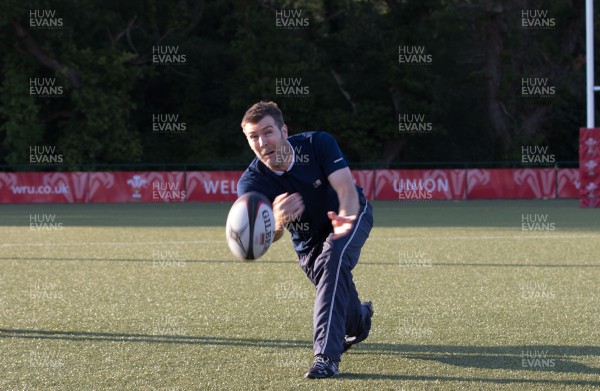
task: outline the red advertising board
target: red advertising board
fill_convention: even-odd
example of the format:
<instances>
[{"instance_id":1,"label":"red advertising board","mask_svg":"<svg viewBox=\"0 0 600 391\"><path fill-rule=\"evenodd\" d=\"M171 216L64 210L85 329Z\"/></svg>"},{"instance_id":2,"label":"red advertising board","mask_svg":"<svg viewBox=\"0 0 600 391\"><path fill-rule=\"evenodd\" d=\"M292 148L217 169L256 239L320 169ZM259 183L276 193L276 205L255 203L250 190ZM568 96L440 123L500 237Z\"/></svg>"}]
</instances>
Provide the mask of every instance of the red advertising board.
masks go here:
<instances>
[{"instance_id":1,"label":"red advertising board","mask_svg":"<svg viewBox=\"0 0 600 391\"><path fill-rule=\"evenodd\" d=\"M88 173L80 172L73 172L69 173L61 172L44 173L38 172L30 173L0 173L0 203L64 203L85 202Z\"/></svg>"},{"instance_id":2,"label":"red advertising board","mask_svg":"<svg viewBox=\"0 0 600 391\"><path fill-rule=\"evenodd\" d=\"M195 171L186 173L186 187L189 201L235 201L237 198L237 183L243 172L244 171Z\"/></svg>"},{"instance_id":3,"label":"red advertising board","mask_svg":"<svg viewBox=\"0 0 600 391\"><path fill-rule=\"evenodd\" d=\"M557 198L563 199L564 198L579 198L580 194L580 180L579 169L558 169L557 176Z\"/></svg>"},{"instance_id":4,"label":"red advertising board","mask_svg":"<svg viewBox=\"0 0 600 391\"><path fill-rule=\"evenodd\" d=\"M150 202L182 202L186 200L186 192L184 186L184 172L95 172L89 174L88 202L97 203Z\"/></svg>"},{"instance_id":5,"label":"red advertising board","mask_svg":"<svg viewBox=\"0 0 600 391\"><path fill-rule=\"evenodd\" d=\"M580 175L580 196L581 198L580 207L599 207L600 203L598 200L600 197L600 129L580 128L580 135L579 157Z\"/></svg>"},{"instance_id":6,"label":"red advertising board","mask_svg":"<svg viewBox=\"0 0 600 391\"><path fill-rule=\"evenodd\" d=\"M470 199L540 199L555 198L556 192L556 176L553 168L547 169L475 169L467 170L467 198Z\"/></svg>"},{"instance_id":7,"label":"red advertising board","mask_svg":"<svg viewBox=\"0 0 600 391\"><path fill-rule=\"evenodd\" d=\"M373 200L375 195L374 190L375 181L374 183L375 176L373 170L353 170L352 174L355 184L359 186L363 189L363 193L367 200Z\"/></svg>"},{"instance_id":8,"label":"red advertising board","mask_svg":"<svg viewBox=\"0 0 600 391\"><path fill-rule=\"evenodd\" d=\"M459 170L356 170L352 172L355 183L362 187L367 199L390 200L467 199L578 198L581 194L588 200L585 205L597 205L595 199L600 197L600 167L596 168L592 163L581 169L481 169ZM0 173L0 203L27 203L138 202L231 201L237 199L237 183L243 171L194 171L190 172L142 172Z\"/></svg>"},{"instance_id":9,"label":"red advertising board","mask_svg":"<svg viewBox=\"0 0 600 391\"><path fill-rule=\"evenodd\" d=\"M186 173L186 186L189 201L235 201L237 198L237 183L244 171L195 171ZM372 170L356 170L352 172L355 183L362 188L365 195L368 199L372 199L374 186L373 181L374 175Z\"/></svg>"},{"instance_id":10,"label":"red advertising board","mask_svg":"<svg viewBox=\"0 0 600 391\"><path fill-rule=\"evenodd\" d=\"M375 189L375 199L380 200L417 200L440 199L465 199L466 194L465 187L465 170L376 170Z\"/></svg>"}]
</instances>

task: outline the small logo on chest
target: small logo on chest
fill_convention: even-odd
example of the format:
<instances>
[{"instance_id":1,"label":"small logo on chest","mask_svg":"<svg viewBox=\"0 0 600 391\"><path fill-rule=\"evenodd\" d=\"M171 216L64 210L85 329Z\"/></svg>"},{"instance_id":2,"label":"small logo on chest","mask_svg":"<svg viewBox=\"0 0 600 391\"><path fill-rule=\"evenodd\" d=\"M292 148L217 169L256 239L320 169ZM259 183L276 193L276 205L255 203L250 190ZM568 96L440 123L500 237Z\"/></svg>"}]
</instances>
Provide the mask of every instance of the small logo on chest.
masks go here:
<instances>
[{"instance_id":1,"label":"small logo on chest","mask_svg":"<svg viewBox=\"0 0 600 391\"><path fill-rule=\"evenodd\" d=\"M313 181L313 187L316 188L318 187L323 183L319 180L321 179L317 179L314 183Z\"/></svg>"}]
</instances>

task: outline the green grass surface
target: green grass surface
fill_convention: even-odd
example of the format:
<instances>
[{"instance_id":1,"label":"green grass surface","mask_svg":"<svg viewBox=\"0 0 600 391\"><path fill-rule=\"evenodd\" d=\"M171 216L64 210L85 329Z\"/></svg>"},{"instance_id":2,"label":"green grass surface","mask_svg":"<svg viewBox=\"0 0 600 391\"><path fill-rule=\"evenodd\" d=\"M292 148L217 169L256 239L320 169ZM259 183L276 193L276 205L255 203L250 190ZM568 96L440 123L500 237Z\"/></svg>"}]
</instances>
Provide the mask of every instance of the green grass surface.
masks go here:
<instances>
[{"instance_id":1,"label":"green grass surface","mask_svg":"<svg viewBox=\"0 0 600 391\"><path fill-rule=\"evenodd\" d=\"M312 359L312 308L315 290L297 265L288 234L259 261L244 263L233 259L224 240L224 221L230 204L48 205L0 205L0 390L454 390L507 389L530 390L569 389L597 390L600 384L600 210L579 209L576 201L472 201L454 202L374 203L375 225L353 275L362 300L373 300L376 310L370 337L343 356L340 378L313 382L302 378ZM54 227L31 230L30 220L34 217L54 218ZM522 215L545 219L546 225L523 231ZM544 356L537 361L527 355Z\"/></svg>"}]
</instances>

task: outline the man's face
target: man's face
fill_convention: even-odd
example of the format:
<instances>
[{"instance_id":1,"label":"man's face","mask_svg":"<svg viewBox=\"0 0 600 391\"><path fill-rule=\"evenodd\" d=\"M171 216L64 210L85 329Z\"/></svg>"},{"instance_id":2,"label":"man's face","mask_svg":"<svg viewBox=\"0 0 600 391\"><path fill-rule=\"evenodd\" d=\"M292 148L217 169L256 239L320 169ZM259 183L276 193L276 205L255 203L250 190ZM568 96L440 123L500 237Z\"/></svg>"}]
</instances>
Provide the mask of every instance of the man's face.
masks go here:
<instances>
[{"instance_id":1,"label":"man's face","mask_svg":"<svg viewBox=\"0 0 600 391\"><path fill-rule=\"evenodd\" d=\"M281 171L286 170L290 159L286 156L290 153L287 143L287 126L283 125L281 129L278 128L274 120L271 116L266 116L257 123L246 123L243 129L251 148L259 159L268 167L273 170Z\"/></svg>"}]
</instances>

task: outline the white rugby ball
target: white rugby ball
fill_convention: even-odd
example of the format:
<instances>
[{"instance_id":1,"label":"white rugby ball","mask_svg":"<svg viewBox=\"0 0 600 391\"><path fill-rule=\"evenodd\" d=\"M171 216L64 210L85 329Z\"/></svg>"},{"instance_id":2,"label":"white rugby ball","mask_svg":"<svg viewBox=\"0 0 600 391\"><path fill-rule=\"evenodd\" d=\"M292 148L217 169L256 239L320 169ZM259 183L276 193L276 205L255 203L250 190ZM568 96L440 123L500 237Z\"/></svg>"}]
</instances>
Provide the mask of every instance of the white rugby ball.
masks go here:
<instances>
[{"instance_id":1,"label":"white rugby ball","mask_svg":"<svg viewBox=\"0 0 600 391\"><path fill-rule=\"evenodd\" d=\"M228 246L233 254L237 257L243 260L254 260L259 258L267 252L273 240L275 232L275 221L271 203L267 197L260 193L256 192L248 192L239 197L232 206L227 217L226 230L226 237Z\"/></svg>"}]
</instances>

